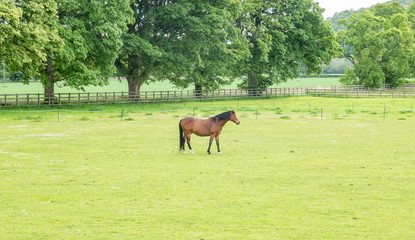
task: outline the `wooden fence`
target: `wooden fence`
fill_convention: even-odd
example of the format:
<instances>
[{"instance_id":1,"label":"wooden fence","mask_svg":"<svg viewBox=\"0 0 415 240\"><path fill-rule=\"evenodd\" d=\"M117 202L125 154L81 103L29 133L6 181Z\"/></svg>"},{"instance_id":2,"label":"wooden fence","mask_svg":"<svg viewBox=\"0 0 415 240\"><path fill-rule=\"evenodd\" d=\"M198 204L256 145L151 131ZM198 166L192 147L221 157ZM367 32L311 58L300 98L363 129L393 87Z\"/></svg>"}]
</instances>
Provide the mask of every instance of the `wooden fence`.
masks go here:
<instances>
[{"instance_id":1,"label":"wooden fence","mask_svg":"<svg viewBox=\"0 0 415 240\"><path fill-rule=\"evenodd\" d=\"M246 97L252 98L255 97L275 97L293 95L299 96L307 94L307 88L269 88L260 90L256 89L252 90L233 89L197 92L192 90L184 91L145 91L140 93L140 95L129 95L128 92L112 92L90 93L56 93L54 97L49 98L42 94L0 94L0 108L24 106L64 106L71 105L94 104L107 104L151 102L168 102L188 100L207 100L228 99Z\"/></svg>"},{"instance_id":2,"label":"wooden fence","mask_svg":"<svg viewBox=\"0 0 415 240\"><path fill-rule=\"evenodd\" d=\"M384 97L393 98L404 98L415 97L415 84L408 84L401 87L394 88L390 85L385 85L378 89L369 89L362 86L344 86L319 89L307 89L307 95L319 96L326 97L351 97L374 98L380 98Z\"/></svg>"},{"instance_id":3,"label":"wooden fence","mask_svg":"<svg viewBox=\"0 0 415 240\"><path fill-rule=\"evenodd\" d=\"M90 93L56 93L53 98L48 98L43 94L0 94L0 108L24 106L60 106L90 104L130 103L151 102L168 102L188 100L213 100L222 99L266 97L295 96L300 96L307 95L329 97L394 97L404 98L409 97L415 97L415 84L408 84L402 87L394 88L388 84L379 89L368 89L361 86L339 86L327 88L318 88L314 89L302 88L275 88L246 90L238 89L233 89L209 91L197 92L192 90L182 91L143 91L139 96L129 95L128 92L112 92Z\"/></svg>"}]
</instances>

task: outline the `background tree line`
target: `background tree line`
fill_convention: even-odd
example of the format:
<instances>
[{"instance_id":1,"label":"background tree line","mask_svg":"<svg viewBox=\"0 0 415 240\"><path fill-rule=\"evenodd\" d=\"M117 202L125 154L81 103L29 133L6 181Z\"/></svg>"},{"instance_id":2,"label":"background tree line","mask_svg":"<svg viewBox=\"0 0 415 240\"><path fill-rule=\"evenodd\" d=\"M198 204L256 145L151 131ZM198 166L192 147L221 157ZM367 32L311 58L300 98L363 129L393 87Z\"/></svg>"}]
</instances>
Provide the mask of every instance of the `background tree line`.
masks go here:
<instances>
[{"instance_id":1,"label":"background tree line","mask_svg":"<svg viewBox=\"0 0 415 240\"><path fill-rule=\"evenodd\" d=\"M383 76L379 71L388 71L384 78L390 79L405 70L402 58L397 57L397 53L408 53L413 64L413 52L408 45L413 47L413 20L411 6L406 13L403 7L392 13L401 15L393 17L379 9L377 14L373 14L364 19L356 17L350 23L344 22L348 29L336 35L330 23L325 21L322 16L323 9L311 0L275 0L271 1L255 0L244 1L230 0L181 0L159 1L119 0L87 0L83 1L69 0L5 0L0 2L0 59L6 61L10 72L23 72L23 81L27 83L34 76L42 81L47 99L53 101L55 84L81 89L85 86L107 84L108 78L117 72L126 77L130 95L138 98L142 84L149 81L168 80L180 87L195 86L195 90L214 89L233 80L234 77L245 76L240 88L259 89L299 76L301 70L308 74L321 74L323 64L329 64L333 57L353 58L353 66L343 82L348 83L357 78L361 80L366 77L359 74L369 61L381 58L381 62L394 61L398 64L372 64L370 79ZM357 33L353 38L354 26L360 22L375 21L380 17L385 18L373 29L391 29L387 35L378 37L387 49L397 44L399 50L386 50L381 53L366 54L370 50L362 50L368 58L358 58ZM386 25L386 19L392 23Z\"/></svg>"},{"instance_id":2,"label":"background tree line","mask_svg":"<svg viewBox=\"0 0 415 240\"><path fill-rule=\"evenodd\" d=\"M361 85L372 88L377 88L384 84L389 84L396 86L403 84L406 79L415 77L415 3L412 3L407 9L399 4L399 2L392 2L384 4L378 4L359 14L353 14L349 20L343 19L338 23L345 26L346 30L340 30L337 34L337 40L342 48L341 56L351 61L352 67L346 69L346 75L339 80L344 84Z\"/></svg>"},{"instance_id":3,"label":"background tree line","mask_svg":"<svg viewBox=\"0 0 415 240\"><path fill-rule=\"evenodd\" d=\"M360 8L362 9L352 10L347 10L335 13L333 17L326 18L328 22L330 22L333 28L336 33L340 30L346 30L346 28L343 24L339 24L339 21L345 19L349 20L352 15L355 14L359 14L365 11L371 9L369 8ZM402 6L406 8L408 8L411 4L415 2L415 0L394 0L392 1L388 1L383 4L388 4L393 2L397 2Z\"/></svg>"}]
</instances>

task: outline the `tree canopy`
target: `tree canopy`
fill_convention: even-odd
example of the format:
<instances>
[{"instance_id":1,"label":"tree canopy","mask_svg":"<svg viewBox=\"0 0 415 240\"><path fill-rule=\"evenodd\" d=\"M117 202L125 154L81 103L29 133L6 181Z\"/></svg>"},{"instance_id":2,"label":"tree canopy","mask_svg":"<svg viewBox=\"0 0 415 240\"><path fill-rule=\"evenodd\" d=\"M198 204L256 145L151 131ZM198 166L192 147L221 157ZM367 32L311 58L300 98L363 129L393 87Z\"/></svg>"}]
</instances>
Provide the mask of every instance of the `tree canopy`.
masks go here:
<instances>
[{"instance_id":1,"label":"tree canopy","mask_svg":"<svg viewBox=\"0 0 415 240\"><path fill-rule=\"evenodd\" d=\"M48 52L45 71L39 70L42 81L45 86L45 94L53 96L53 87L55 83L62 82L62 85L69 86L80 89L88 85L100 85L105 84L107 80L115 71L114 63L118 52L122 45L121 36L132 14L129 4L129 0L104 1L106 0L94 1L57 0L59 21L55 26L58 30L59 37L64 42L64 46L62 50L52 49Z\"/></svg>"},{"instance_id":2,"label":"tree canopy","mask_svg":"<svg viewBox=\"0 0 415 240\"><path fill-rule=\"evenodd\" d=\"M41 0L21 0L19 1L5 0L0 2L0 58L7 62L10 70L14 72L24 71L26 80L38 74L38 69L43 66L46 61L48 49L50 49L52 45L58 48L62 47L62 41L58 39L57 31L53 25L58 21L57 12L57 5L55 1Z\"/></svg>"},{"instance_id":3,"label":"tree canopy","mask_svg":"<svg viewBox=\"0 0 415 240\"><path fill-rule=\"evenodd\" d=\"M147 81L151 81L151 77L159 79L168 79L178 86L186 86L191 83L208 88L214 88L221 83L220 74L226 74L228 67L240 53L233 50L241 41L237 39L237 32L232 24L232 17L239 12L239 1L230 0L214 1L178 0L174 1L134 1L131 6L134 12L134 22L128 25L128 30L123 36L123 45L116 63L119 72L126 76L128 83L130 95L139 96L141 85Z\"/></svg>"},{"instance_id":4,"label":"tree canopy","mask_svg":"<svg viewBox=\"0 0 415 240\"><path fill-rule=\"evenodd\" d=\"M334 40L335 36L330 24L324 21L322 14L323 10L316 3L311 0L307 0L295 1L291 0L283 1L246 1L243 6L244 12L237 22L242 34L249 40L251 57L243 59L240 64L244 67L247 77L246 81L242 85L242 87L249 88L265 88L275 83L282 82L299 75L299 69L304 65L308 74L320 73L322 64L327 63L338 53L338 46Z\"/></svg>"},{"instance_id":5,"label":"tree canopy","mask_svg":"<svg viewBox=\"0 0 415 240\"><path fill-rule=\"evenodd\" d=\"M243 76L242 88L260 89L298 76L300 70L308 74L320 74L323 64L327 64L341 52L339 43L345 48L342 54L354 64L343 81L351 84L356 78L370 85L378 78L385 78L384 82L399 84L415 61L413 55L414 7L409 7L407 11L398 5L378 5L367 12L352 17L345 31L338 33L337 40L331 25L322 18L323 9L311 0L273 0L269 1L259 0L240 1L236 0L166 0L150 1L128 0L103 0L87 1L65 0L5 0L0 3L0 60L6 60L12 71L24 71L27 81L35 75L41 79L48 97L53 98L55 84L64 85L79 89L87 85L104 85L116 70L127 79L130 96L139 97L141 85L146 82L166 79L181 87L194 85L196 90L215 89L231 81L234 76Z\"/></svg>"},{"instance_id":6,"label":"tree canopy","mask_svg":"<svg viewBox=\"0 0 415 240\"><path fill-rule=\"evenodd\" d=\"M185 87L193 83L198 94L201 94L202 89L216 89L225 84L229 84L233 79L232 77L240 75L237 65L238 60L249 56L248 45L246 40L240 33L238 28L233 23L239 17L242 12L240 1L217 1L213 2L205 1L197 8L190 14L198 19L197 27L202 34L193 39L200 45L197 61L194 64L193 69L188 76L182 76L178 78L172 78L170 79L175 85Z\"/></svg>"},{"instance_id":7,"label":"tree canopy","mask_svg":"<svg viewBox=\"0 0 415 240\"><path fill-rule=\"evenodd\" d=\"M343 48L343 56L351 61L353 67L348 69L345 76L340 81L346 84L360 84L365 86L374 88L379 87L383 84L391 84L395 86L402 84L404 79L413 76L413 61L415 52L414 33L411 23L403 7L400 7L398 3L392 3L388 4L380 4L358 15L356 14L351 17L349 23L344 20L343 24L347 25L347 30L343 30L338 33L337 39Z\"/></svg>"},{"instance_id":8,"label":"tree canopy","mask_svg":"<svg viewBox=\"0 0 415 240\"><path fill-rule=\"evenodd\" d=\"M340 21L347 18L347 22L353 14L359 14L365 11L365 10L369 10L369 8L361 8L357 10L346 10L339 12L335 13L333 17L326 18L328 22L330 22L335 32L337 32L341 30L346 30L346 26L343 24L339 24L339 20ZM411 4L415 2L415 0L392 0L385 3L388 4L392 2L396 2L400 4L402 6L406 8L410 6Z\"/></svg>"}]
</instances>

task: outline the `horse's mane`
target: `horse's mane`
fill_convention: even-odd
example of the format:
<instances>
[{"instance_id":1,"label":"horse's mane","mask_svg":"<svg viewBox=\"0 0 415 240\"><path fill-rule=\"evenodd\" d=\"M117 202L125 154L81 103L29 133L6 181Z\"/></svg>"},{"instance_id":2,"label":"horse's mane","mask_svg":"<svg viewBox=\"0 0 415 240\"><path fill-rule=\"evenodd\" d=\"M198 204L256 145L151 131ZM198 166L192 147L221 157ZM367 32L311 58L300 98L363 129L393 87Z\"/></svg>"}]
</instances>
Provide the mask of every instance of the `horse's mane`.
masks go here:
<instances>
[{"instance_id":1,"label":"horse's mane","mask_svg":"<svg viewBox=\"0 0 415 240\"><path fill-rule=\"evenodd\" d=\"M212 122L213 121L216 121L216 119L223 120L229 119L230 115L230 112L232 111L226 111L228 112L224 112L213 117L211 117Z\"/></svg>"}]
</instances>

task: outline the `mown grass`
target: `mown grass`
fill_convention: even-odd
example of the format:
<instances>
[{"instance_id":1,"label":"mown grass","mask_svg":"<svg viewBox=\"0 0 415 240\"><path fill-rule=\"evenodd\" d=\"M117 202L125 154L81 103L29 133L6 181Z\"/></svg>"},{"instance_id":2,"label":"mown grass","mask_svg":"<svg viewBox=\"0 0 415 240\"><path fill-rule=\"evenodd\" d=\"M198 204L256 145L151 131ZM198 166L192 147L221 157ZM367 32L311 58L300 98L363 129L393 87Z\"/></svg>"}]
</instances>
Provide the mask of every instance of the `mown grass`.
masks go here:
<instances>
[{"instance_id":1,"label":"mown grass","mask_svg":"<svg viewBox=\"0 0 415 240\"><path fill-rule=\"evenodd\" d=\"M414 150L413 146L415 123L412 108L413 99L335 99L303 97L274 99L204 102L69 107L63 109L33 108L0 110L0 239L411 239L415 234ZM234 108L242 123L238 126L230 122L224 127L221 137L221 149L225 155L206 155L207 138L193 137L191 142L197 155L183 155L178 152L178 122L181 117L192 115L213 115Z\"/></svg>"}]
</instances>

